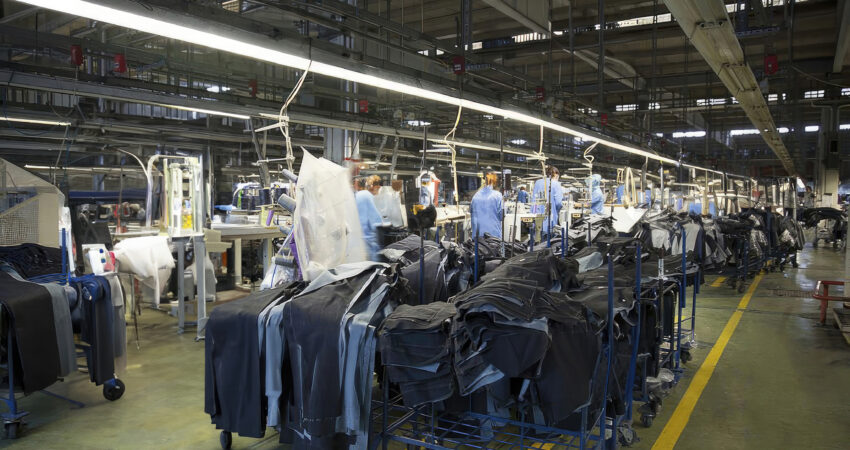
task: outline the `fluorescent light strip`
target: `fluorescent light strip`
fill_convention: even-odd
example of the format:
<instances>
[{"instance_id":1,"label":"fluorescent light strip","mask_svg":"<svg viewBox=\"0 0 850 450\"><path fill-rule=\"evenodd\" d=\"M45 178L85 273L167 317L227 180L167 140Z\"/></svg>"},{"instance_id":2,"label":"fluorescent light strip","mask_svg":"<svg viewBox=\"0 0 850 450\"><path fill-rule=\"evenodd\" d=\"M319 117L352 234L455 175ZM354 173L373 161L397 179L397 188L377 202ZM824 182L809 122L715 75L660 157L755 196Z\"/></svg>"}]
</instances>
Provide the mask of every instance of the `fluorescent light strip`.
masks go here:
<instances>
[{"instance_id":1,"label":"fluorescent light strip","mask_svg":"<svg viewBox=\"0 0 850 450\"><path fill-rule=\"evenodd\" d=\"M228 52L301 70L308 69L315 73L418 97L522 122L581 138L586 141L596 142L606 146L673 165L678 165L677 161L641 149L605 139L591 136L564 126L519 112L458 98L426 89L316 61L311 63L308 59L269 48L196 29L82 0L18 0L24 3L91 19ZM221 113L226 116L241 118L248 116Z\"/></svg>"},{"instance_id":2,"label":"fluorescent light strip","mask_svg":"<svg viewBox=\"0 0 850 450\"><path fill-rule=\"evenodd\" d=\"M0 120L3 120L11 122L24 123L44 125L70 126L72 122L62 121L43 120L37 119L33 119L18 117L14 117L2 116Z\"/></svg>"},{"instance_id":3,"label":"fluorescent light strip","mask_svg":"<svg viewBox=\"0 0 850 450\"><path fill-rule=\"evenodd\" d=\"M245 120L249 120L250 116L246 115L214 110L213 110L169 104L155 104L159 106L176 109L185 111L201 113L209 115L222 116Z\"/></svg>"}]
</instances>

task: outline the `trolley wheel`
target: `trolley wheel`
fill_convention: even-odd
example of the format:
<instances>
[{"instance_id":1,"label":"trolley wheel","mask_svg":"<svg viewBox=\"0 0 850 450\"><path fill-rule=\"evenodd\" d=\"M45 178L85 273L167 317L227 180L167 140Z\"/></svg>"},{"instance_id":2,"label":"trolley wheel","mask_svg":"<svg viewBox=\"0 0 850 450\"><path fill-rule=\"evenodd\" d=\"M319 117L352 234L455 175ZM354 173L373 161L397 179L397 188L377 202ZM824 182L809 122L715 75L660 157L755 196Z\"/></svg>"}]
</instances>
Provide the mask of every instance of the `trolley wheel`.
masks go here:
<instances>
[{"instance_id":1,"label":"trolley wheel","mask_svg":"<svg viewBox=\"0 0 850 450\"><path fill-rule=\"evenodd\" d=\"M784 272L785 270L786 265L784 264L780 264L779 268L780 272Z\"/></svg>"},{"instance_id":2,"label":"trolley wheel","mask_svg":"<svg viewBox=\"0 0 850 450\"><path fill-rule=\"evenodd\" d=\"M232 436L231 432L227 431L221 431L220 436L220 444L222 449L227 450L231 448L232 446Z\"/></svg>"},{"instance_id":3,"label":"trolley wheel","mask_svg":"<svg viewBox=\"0 0 850 450\"><path fill-rule=\"evenodd\" d=\"M125 390L125 384L121 380L116 378L110 382L105 383L103 389L103 394L104 398L110 401L115 401L121 398Z\"/></svg>"},{"instance_id":4,"label":"trolley wheel","mask_svg":"<svg viewBox=\"0 0 850 450\"><path fill-rule=\"evenodd\" d=\"M745 291L745 281L740 279L737 288L737 292L740 293L744 293Z\"/></svg>"},{"instance_id":5,"label":"trolley wheel","mask_svg":"<svg viewBox=\"0 0 850 450\"><path fill-rule=\"evenodd\" d=\"M15 439L19 437L21 433L22 423L19 421L15 421L13 422L8 422L4 424L5 434L5 438L10 440Z\"/></svg>"},{"instance_id":6,"label":"trolley wheel","mask_svg":"<svg viewBox=\"0 0 850 450\"><path fill-rule=\"evenodd\" d=\"M798 268L799 266L796 260L795 261L791 261L793 262L791 263L793 268Z\"/></svg>"},{"instance_id":7,"label":"trolley wheel","mask_svg":"<svg viewBox=\"0 0 850 450\"><path fill-rule=\"evenodd\" d=\"M812 245L813 245L813 248L818 248L818 244L817 240L815 240Z\"/></svg>"},{"instance_id":8,"label":"trolley wheel","mask_svg":"<svg viewBox=\"0 0 850 450\"><path fill-rule=\"evenodd\" d=\"M640 419L641 423L644 427L649 428L651 427L654 419L654 416L645 414L643 416L642 414Z\"/></svg>"},{"instance_id":9,"label":"trolley wheel","mask_svg":"<svg viewBox=\"0 0 850 450\"><path fill-rule=\"evenodd\" d=\"M681 353L680 358L683 363L686 363L692 360L692 356L690 352L685 350L684 349Z\"/></svg>"}]
</instances>

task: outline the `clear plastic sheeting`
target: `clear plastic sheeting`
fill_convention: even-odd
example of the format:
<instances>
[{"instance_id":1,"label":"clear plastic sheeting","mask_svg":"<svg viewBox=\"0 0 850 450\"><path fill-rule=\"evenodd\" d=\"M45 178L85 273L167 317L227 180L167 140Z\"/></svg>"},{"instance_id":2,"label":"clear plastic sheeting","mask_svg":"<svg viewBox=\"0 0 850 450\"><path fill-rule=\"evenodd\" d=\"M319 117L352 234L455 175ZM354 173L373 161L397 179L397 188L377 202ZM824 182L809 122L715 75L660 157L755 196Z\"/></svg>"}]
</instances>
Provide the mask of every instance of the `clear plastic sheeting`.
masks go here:
<instances>
[{"instance_id":1,"label":"clear plastic sheeting","mask_svg":"<svg viewBox=\"0 0 850 450\"><path fill-rule=\"evenodd\" d=\"M406 227L406 216L401 201L400 193L396 191L391 187L387 186L382 186L374 199L375 204L384 221L390 223L395 227Z\"/></svg>"},{"instance_id":2,"label":"clear plastic sheeting","mask_svg":"<svg viewBox=\"0 0 850 450\"><path fill-rule=\"evenodd\" d=\"M613 226L616 231L620 233L631 233L636 223L642 219L646 215L648 210L645 208L623 207L614 207L611 215L614 220Z\"/></svg>"},{"instance_id":3,"label":"clear plastic sheeting","mask_svg":"<svg viewBox=\"0 0 850 450\"><path fill-rule=\"evenodd\" d=\"M305 151L296 188L296 209L294 213L294 237L298 251L298 260L304 279L309 281L324 271L345 263L359 262L366 260L367 255L355 202L354 194L351 187L351 178L348 170L323 158L316 158Z\"/></svg>"}]
</instances>

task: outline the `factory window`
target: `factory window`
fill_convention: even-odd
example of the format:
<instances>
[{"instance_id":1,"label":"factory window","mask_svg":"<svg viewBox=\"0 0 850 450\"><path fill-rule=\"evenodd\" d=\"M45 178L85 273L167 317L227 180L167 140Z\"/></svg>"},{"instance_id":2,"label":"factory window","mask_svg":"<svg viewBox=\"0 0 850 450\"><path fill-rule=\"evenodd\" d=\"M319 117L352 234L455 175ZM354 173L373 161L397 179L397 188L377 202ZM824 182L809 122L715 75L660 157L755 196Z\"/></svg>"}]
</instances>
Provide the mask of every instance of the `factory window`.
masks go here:
<instances>
[{"instance_id":1,"label":"factory window","mask_svg":"<svg viewBox=\"0 0 850 450\"><path fill-rule=\"evenodd\" d=\"M695 138L704 137L707 133L704 131L679 131L677 132L673 132L672 135L673 138Z\"/></svg>"},{"instance_id":2,"label":"factory window","mask_svg":"<svg viewBox=\"0 0 850 450\"><path fill-rule=\"evenodd\" d=\"M730 131L731 136L735 136L750 135L759 134L759 131L756 129L734 129Z\"/></svg>"}]
</instances>

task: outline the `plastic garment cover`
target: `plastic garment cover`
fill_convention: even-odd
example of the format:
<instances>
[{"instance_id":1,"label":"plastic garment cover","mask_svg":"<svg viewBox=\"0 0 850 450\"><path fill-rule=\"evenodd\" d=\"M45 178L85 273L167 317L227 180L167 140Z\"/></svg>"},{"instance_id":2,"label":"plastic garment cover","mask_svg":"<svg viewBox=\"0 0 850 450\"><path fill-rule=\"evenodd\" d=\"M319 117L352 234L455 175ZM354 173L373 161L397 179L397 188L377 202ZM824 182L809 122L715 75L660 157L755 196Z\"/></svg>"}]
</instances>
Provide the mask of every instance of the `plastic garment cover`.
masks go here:
<instances>
[{"instance_id":1,"label":"plastic garment cover","mask_svg":"<svg viewBox=\"0 0 850 450\"><path fill-rule=\"evenodd\" d=\"M293 219L293 232L298 251L298 261L304 279L309 281L326 269L345 263L364 261L367 257L350 177L348 170L323 158L316 158L305 152L303 158L296 188L296 208Z\"/></svg>"},{"instance_id":2,"label":"plastic garment cover","mask_svg":"<svg viewBox=\"0 0 850 450\"><path fill-rule=\"evenodd\" d=\"M490 186L485 186L473 196L470 207L472 226L472 236L483 236L485 233L501 239L502 233L503 202L501 193Z\"/></svg>"},{"instance_id":3,"label":"plastic garment cover","mask_svg":"<svg viewBox=\"0 0 850 450\"><path fill-rule=\"evenodd\" d=\"M612 212L613 224L614 229L619 233L630 233L634 227L636 223L640 221L647 213L648 209L644 208L624 207L615 207Z\"/></svg>"},{"instance_id":4,"label":"plastic garment cover","mask_svg":"<svg viewBox=\"0 0 850 450\"><path fill-rule=\"evenodd\" d=\"M625 191L625 186L621 184L616 189L616 204L622 204Z\"/></svg>"},{"instance_id":5,"label":"plastic garment cover","mask_svg":"<svg viewBox=\"0 0 850 450\"><path fill-rule=\"evenodd\" d=\"M401 195L391 187L387 186L382 186L374 199L375 205L380 213L384 222L390 223L393 227L404 227L407 225L406 220L406 215L401 200Z\"/></svg>"},{"instance_id":6,"label":"plastic garment cover","mask_svg":"<svg viewBox=\"0 0 850 450\"><path fill-rule=\"evenodd\" d=\"M368 254L370 260L374 261L377 257L378 246L377 237L377 227L381 225L383 221L380 213L375 205L374 197L368 190L362 190L355 193L355 198L361 229Z\"/></svg>"},{"instance_id":7,"label":"plastic garment cover","mask_svg":"<svg viewBox=\"0 0 850 450\"><path fill-rule=\"evenodd\" d=\"M115 245L114 254L119 263L119 271L127 273L133 273L142 279L142 283L146 284L154 290L154 304L159 305L160 293L162 288L167 282L171 272L175 265L168 243L167 236L150 236L125 239Z\"/></svg>"}]
</instances>

